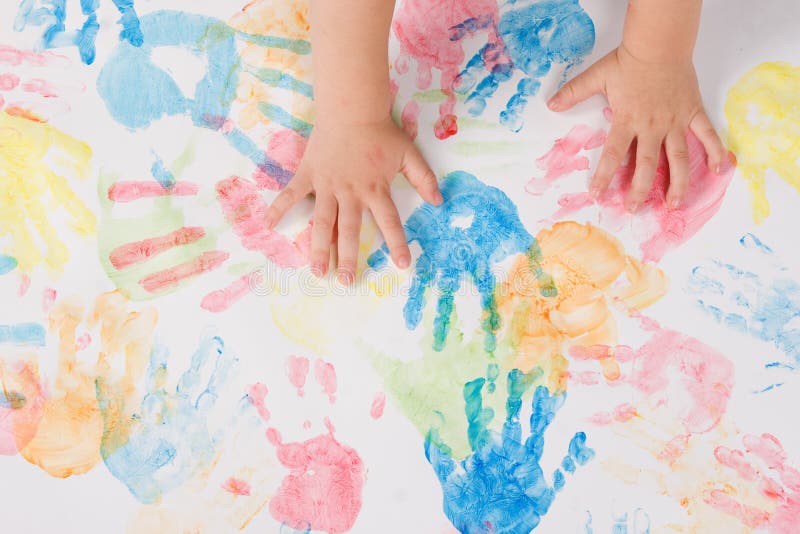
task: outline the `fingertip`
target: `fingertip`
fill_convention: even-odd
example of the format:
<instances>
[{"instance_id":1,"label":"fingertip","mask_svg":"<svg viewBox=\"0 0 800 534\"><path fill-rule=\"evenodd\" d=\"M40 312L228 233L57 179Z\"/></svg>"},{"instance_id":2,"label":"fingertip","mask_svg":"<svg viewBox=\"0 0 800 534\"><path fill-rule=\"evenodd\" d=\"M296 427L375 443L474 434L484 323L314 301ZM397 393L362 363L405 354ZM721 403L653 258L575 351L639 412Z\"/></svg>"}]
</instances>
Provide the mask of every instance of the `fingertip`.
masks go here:
<instances>
[{"instance_id":1,"label":"fingertip","mask_svg":"<svg viewBox=\"0 0 800 534\"><path fill-rule=\"evenodd\" d=\"M559 111L562 104L561 100L560 93L556 93L547 101L546 106L552 111Z\"/></svg>"}]
</instances>

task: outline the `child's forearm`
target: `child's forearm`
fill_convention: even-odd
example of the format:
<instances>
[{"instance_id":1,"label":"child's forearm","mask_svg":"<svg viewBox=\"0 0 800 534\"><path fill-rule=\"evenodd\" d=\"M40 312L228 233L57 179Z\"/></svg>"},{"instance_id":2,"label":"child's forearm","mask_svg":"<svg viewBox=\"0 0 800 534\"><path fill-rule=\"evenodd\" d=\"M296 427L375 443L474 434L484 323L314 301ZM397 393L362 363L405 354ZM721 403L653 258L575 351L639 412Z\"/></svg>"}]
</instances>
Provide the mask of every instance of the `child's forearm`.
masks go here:
<instances>
[{"instance_id":1,"label":"child's forearm","mask_svg":"<svg viewBox=\"0 0 800 534\"><path fill-rule=\"evenodd\" d=\"M698 31L702 0L629 0L623 35L623 45L630 54L641 60L651 62L670 62L691 60Z\"/></svg>"},{"instance_id":2,"label":"child's forearm","mask_svg":"<svg viewBox=\"0 0 800 534\"><path fill-rule=\"evenodd\" d=\"M387 118L391 102L388 68L388 37L395 0L312 0L310 16L314 74L314 94L318 120L345 119L349 122L370 122Z\"/></svg>"}]
</instances>

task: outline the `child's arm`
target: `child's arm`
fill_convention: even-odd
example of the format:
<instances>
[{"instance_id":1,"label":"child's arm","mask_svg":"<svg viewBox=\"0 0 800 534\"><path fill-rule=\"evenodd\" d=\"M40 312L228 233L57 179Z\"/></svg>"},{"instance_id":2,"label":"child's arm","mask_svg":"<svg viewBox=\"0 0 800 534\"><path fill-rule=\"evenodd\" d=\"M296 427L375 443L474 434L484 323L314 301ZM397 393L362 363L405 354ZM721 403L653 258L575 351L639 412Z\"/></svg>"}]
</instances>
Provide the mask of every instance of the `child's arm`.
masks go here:
<instances>
[{"instance_id":1,"label":"child's arm","mask_svg":"<svg viewBox=\"0 0 800 534\"><path fill-rule=\"evenodd\" d=\"M387 0L312 0L310 21L313 60L316 119L303 159L294 178L276 198L266 214L267 227L273 227L296 202L313 192L315 196L310 262L312 270L319 276L327 271L330 257L330 245L335 236L338 243L338 278L343 283L351 283L355 276L363 209L370 209L388 245L394 262L403 269L410 264L410 255L399 215L390 195L390 184L397 172L402 172L427 202L439 204L442 200L435 176L409 138L393 122L390 115L391 99L388 69L388 37L394 1Z\"/></svg>"},{"instance_id":2,"label":"child's arm","mask_svg":"<svg viewBox=\"0 0 800 534\"><path fill-rule=\"evenodd\" d=\"M597 93L604 93L613 112L612 125L598 166L590 185L590 192L597 197L606 190L614 174L624 159L631 143L636 139L636 160L632 185L626 201L628 210L636 211L646 199L652 185L662 143L665 147L670 171L670 184L666 199L670 207L679 207L688 187L689 172L688 151L685 136L690 129L703 144L708 154L709 167L718 173L728 155L704 110L692 59L700 18L702 0L630 0L621 45L564 86L547 104L553 111L563 111Z\"/></svg>"}]
</instances>

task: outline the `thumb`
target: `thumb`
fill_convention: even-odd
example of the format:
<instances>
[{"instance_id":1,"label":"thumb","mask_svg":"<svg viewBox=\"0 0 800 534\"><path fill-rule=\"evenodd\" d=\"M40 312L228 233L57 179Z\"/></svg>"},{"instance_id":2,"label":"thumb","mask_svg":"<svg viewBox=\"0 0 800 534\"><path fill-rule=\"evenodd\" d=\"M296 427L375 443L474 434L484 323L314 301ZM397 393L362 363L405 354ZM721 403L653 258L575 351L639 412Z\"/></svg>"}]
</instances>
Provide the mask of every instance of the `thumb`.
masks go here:
<instances>
[{"instance_id":1,"label":"thumb","mask_svg":"<svg viewBox=\"0 0 800 534\"><path fill-rule=\"evenodd\" d=\"M595 71L595 65L594 65L565 84L547 103L549 109L556 112L565 111L594 95L602 92L602 85Z\"/></svg>"},{"instance_id":2,"label":"thumb","mask_svg":"<svg viewBox=\"0 0 800 534\"><path fill-rule=\"evenodd\" d=\"M400 170L409 182L412 184L423 200L431 204L438 205L442 203L443 198L439 189L436 176L431 169L417 148L411 142L403 158Z\"/></svg>"}]
</instances>

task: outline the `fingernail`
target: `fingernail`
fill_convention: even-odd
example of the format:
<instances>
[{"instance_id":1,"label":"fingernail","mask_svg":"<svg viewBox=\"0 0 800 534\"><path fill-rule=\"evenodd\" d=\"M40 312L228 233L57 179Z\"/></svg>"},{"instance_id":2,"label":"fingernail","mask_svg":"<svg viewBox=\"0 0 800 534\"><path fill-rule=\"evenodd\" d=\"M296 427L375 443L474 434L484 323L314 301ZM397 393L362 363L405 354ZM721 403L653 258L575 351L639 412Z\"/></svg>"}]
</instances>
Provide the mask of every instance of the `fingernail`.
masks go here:
<instances>
[{"instance_id":1,"label":"fingernail","mask_svg":"<svg viewBox=\"0 0 800 534\"><path fill-rule=\"evenodd\" d=\"M321 278L324 274L324 265L321 263L314 263L311 267L311 274L317 278Z\"/></svg>"},{"instance_id":2,"label":"fingernail","mask_svg":"<svg viewBox=\"0 0 800 534\"><path fill-rule=\"evenodd\" d=\"M589 193L592 198L596 200L600 197L600 188L597 186L593 186L589 189Z\"/></svg>"},{"instance_id":3,"label":"fingernail","mask_svg":"<svg viewBox=\"0 0 800 534\"><path fill-rule=\"evenodd\" d=\"M640 207L641 204L638 202L630 202L628 205L628 212L633 213L637 212Z\"/></svg>"},{"instance_id":4,"label":"fingernail","mask_svg":"<svg viewBox=\"0 0 800 534\"><path fill-rule=\"evenodd\" d=\"M268 230L272 230L274 228L275 224L274 220L273 219L269 217L265 217L264 221L266 229Z\"/></svg>"},{"instance_id":5,"label":"fingernail","mask_svg":"<svg viewBox=\"0 0 800 534\"><path fill-rule=\"evenodd\" d=\"M410 264L410 259L406 256L402 256L398 258L397 265L399 268L404 269L408 268Z\"/></svg>"},{"instance_id":6,"label":"fingernail","mask_svg":"<svg viewBox=\"0 0 800 534\"><path fill-rule=\"evenodd\" d=\"M559 104L559 99L557 96L553 96L546 104L548 108L554 111L558 110Z\"/></svg>"},{"instance_id":7,"label":"fingernail","mask_svg":"<svg viewBox=\"0 0 800 534\"><path fill-rule=\"evenodd\" d=\"M340 283L344 285L349 285L353 283L354 279L354 275L351 271L347 270L340 270L337 275L337 278Z\"/></svg>"},{"instance_id":8,"label":"fingernail","mask_svg":"<svg viewBox=\"0 0 800 534\"><path fill-rule=\"evenodd\" d=\"M440 191L437 191L434 195L434 199L436 204L439 204L443 203L443 197Z\"/></svg>"},{"instance_id":9,"label":"fingernail","mask_svg":"<svg viewBox=\"0 0 800 534\"><path fill-rule=\"evenodd\" d=\"M677 209L680 205L680 199L676 197L675 198L671 198L668 203L669 207L673 209Z\"/></svg>"}]
</instances>

